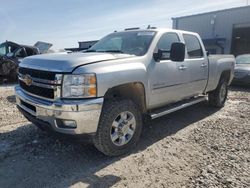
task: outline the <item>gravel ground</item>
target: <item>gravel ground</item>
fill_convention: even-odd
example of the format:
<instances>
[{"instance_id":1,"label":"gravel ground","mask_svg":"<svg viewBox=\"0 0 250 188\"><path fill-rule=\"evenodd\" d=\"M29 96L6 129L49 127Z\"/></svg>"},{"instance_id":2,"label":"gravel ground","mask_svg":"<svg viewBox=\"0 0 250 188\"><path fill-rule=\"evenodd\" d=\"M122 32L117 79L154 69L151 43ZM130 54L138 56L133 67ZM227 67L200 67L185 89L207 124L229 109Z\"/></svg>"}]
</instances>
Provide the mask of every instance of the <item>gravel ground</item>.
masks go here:
<instances>
[{"instance_id":1,"label":"gravel ground","mask_svg":"<svg viewBox=\"0 0 250 188\"><path fill-rule=\"evenodd\" d=\"M0 87L0 187L95 187L213 187L250 187L250 89L231 88L226 106L220 110L208 107L206 103L199 104L150 122L144 128L139 145L131 154L117 158L109 158L98 152L92 145L80 143L73 140L61 140L41 131L24 119L14 106L13 87Z\"/></svg>"}]
</instances>

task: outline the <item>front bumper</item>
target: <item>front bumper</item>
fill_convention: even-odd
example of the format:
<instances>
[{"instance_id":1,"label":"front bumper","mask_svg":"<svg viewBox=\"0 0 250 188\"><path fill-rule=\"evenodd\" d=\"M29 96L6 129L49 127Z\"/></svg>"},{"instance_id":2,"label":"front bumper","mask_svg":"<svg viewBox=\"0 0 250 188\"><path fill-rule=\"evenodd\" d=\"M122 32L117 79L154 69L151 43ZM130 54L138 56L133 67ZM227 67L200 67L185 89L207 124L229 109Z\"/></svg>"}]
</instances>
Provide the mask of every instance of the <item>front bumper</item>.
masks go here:
<instances>
[{"instance_id":1,"label":"front bumper","mask_svg":"<svg viewBox=\"0 0 250 188\"><path fill-rule=\"evenodd\" d=\"M18 85L15 89L16 101L17 105L21 112L26 117L35 124L41 124L44 126L50 126L47 128L57 132L71 135L90 134L96 133L98 125L103 103L103 98L92 99L74 100L63 100L49 101L31 96L23 91ZM76 124L76 128L72 128L66 127L62 128L61 125L59 128L58 122L61 122L63 120L73 120Z\"/></svg>"}]
</instances>

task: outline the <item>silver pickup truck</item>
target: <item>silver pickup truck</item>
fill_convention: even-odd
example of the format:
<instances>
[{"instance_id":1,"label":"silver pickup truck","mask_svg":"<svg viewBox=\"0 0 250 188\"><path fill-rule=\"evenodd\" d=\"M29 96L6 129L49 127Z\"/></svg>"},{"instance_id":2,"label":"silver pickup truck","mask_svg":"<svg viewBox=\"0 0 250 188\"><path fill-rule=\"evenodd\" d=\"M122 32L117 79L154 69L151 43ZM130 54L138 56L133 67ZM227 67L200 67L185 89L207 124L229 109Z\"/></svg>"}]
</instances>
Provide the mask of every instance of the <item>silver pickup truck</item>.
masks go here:
<instances>
[{"instance_id":1,"label":"silver pickup truck","mask_svg":"<svg viewBox=\"0 0 250 188\"><path fill-rule=\"evenodd\" d=\"M223 107L227 97L228 87L233 78L235 59L233 55L222 55L208 56L201 39L198 34L184 31L153 28L155 29L128 29L124 31L111 33L98 42L88 50L79 53L63 54L52 54L33 56L24 59L19 68L19 85L15 88L17 107L28 120L43 129L70 135L79 135L83 134L91 136L93 142L97 149L107 155L116 156L130 151L138 142L141 132L144 119L154 119L208 99L209 104L215 107Z\"/></svg>"}]
</instances>

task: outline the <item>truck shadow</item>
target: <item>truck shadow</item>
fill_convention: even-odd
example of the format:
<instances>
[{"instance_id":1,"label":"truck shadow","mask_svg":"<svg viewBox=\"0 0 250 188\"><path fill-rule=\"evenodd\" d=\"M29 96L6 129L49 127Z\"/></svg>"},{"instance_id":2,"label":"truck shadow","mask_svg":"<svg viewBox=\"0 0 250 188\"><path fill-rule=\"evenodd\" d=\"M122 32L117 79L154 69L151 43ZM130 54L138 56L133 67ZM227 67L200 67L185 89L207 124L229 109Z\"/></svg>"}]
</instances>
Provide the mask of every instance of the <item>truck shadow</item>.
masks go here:
<instances>
[{"instance_id":1,"label":"truck shadow","mask_svg":"<svg viewBox=\"0 0 250 188\"><path fill-rule=\"evenodd\" d=\"M89 187L109 187L120 181L122 177L116 174L110 174L102 176L100 172L101 170L118 161L127 157L128 155L113 158L105 156L99 152L90 144L83 144L70 140L66 139L62 141L51 137L37 129L33 125L29 124L12 131L0 134L0 140L6 141L14 139L12 136L19 138L19 143L11 146L10 150L0 157L0 187L68 187L74 185L81 185ZM148 121L144 127L138 147L131 152L133 153L137 153L144 150L153 144L164 138L175 134L180 130L211 115L217 111L216 109L208 107L206 103L201 103L171 114L153 121Z\"/></svg>"},{"instance_id":2,"label":"truck shadow","mask_svg":"<svg viewBox=\"0 0 250 188\"><path fill-rule=\"evenodd\" d=\"M16 102L16 98L15 95L11 95L6 98L8 102L12 103L13 104L17 103Z\"/></svg>"},{"instance_id":3,"label":"truck shadow","mask_svg":"<svg viewBox=\"0 0 250 188\"><path fill-rule=\"evenodd\" d=\"M16 81L9 81L5 80L0 77L0 87L9 87L10 86L17 85L18 82Z\"/></svg>"}]
</instances>

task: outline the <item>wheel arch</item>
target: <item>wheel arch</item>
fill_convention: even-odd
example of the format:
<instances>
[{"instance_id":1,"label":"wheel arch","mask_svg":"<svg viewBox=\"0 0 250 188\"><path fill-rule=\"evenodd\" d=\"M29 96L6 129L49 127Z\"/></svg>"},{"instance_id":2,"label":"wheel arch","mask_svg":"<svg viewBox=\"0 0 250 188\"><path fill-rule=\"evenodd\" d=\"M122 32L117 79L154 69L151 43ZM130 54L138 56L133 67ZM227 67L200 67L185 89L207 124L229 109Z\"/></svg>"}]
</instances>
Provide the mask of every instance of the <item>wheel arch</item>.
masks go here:
<instances>
[{"instance_id":1,"label":"wheel arch","mask_svg":"<svg viewBox=\"0 0 250 188\"><path fill-rule=\"evenodd\" d=\"M130 99L137 104L141 112L145 113L147 108L146 101L146 93L144 84L141 82L130 82L128 83L127 83L115 86L107 90L104 96L104 102L105 100L114 99Z\"/></svg>"},{"instance_id":2,"label":"wheel arch","mask_svg":"<svg viewBox=\"0 0 250 188\"><path fill-rule=\"evenodd\" d=\"M225 79L226 80L228 84L230 84L231 72L231 70L226 70L222 71L222 72L220 76L219 82L223 79ZM217 86L219 84L218 82Z\"/></svg>"}]
</instances>

